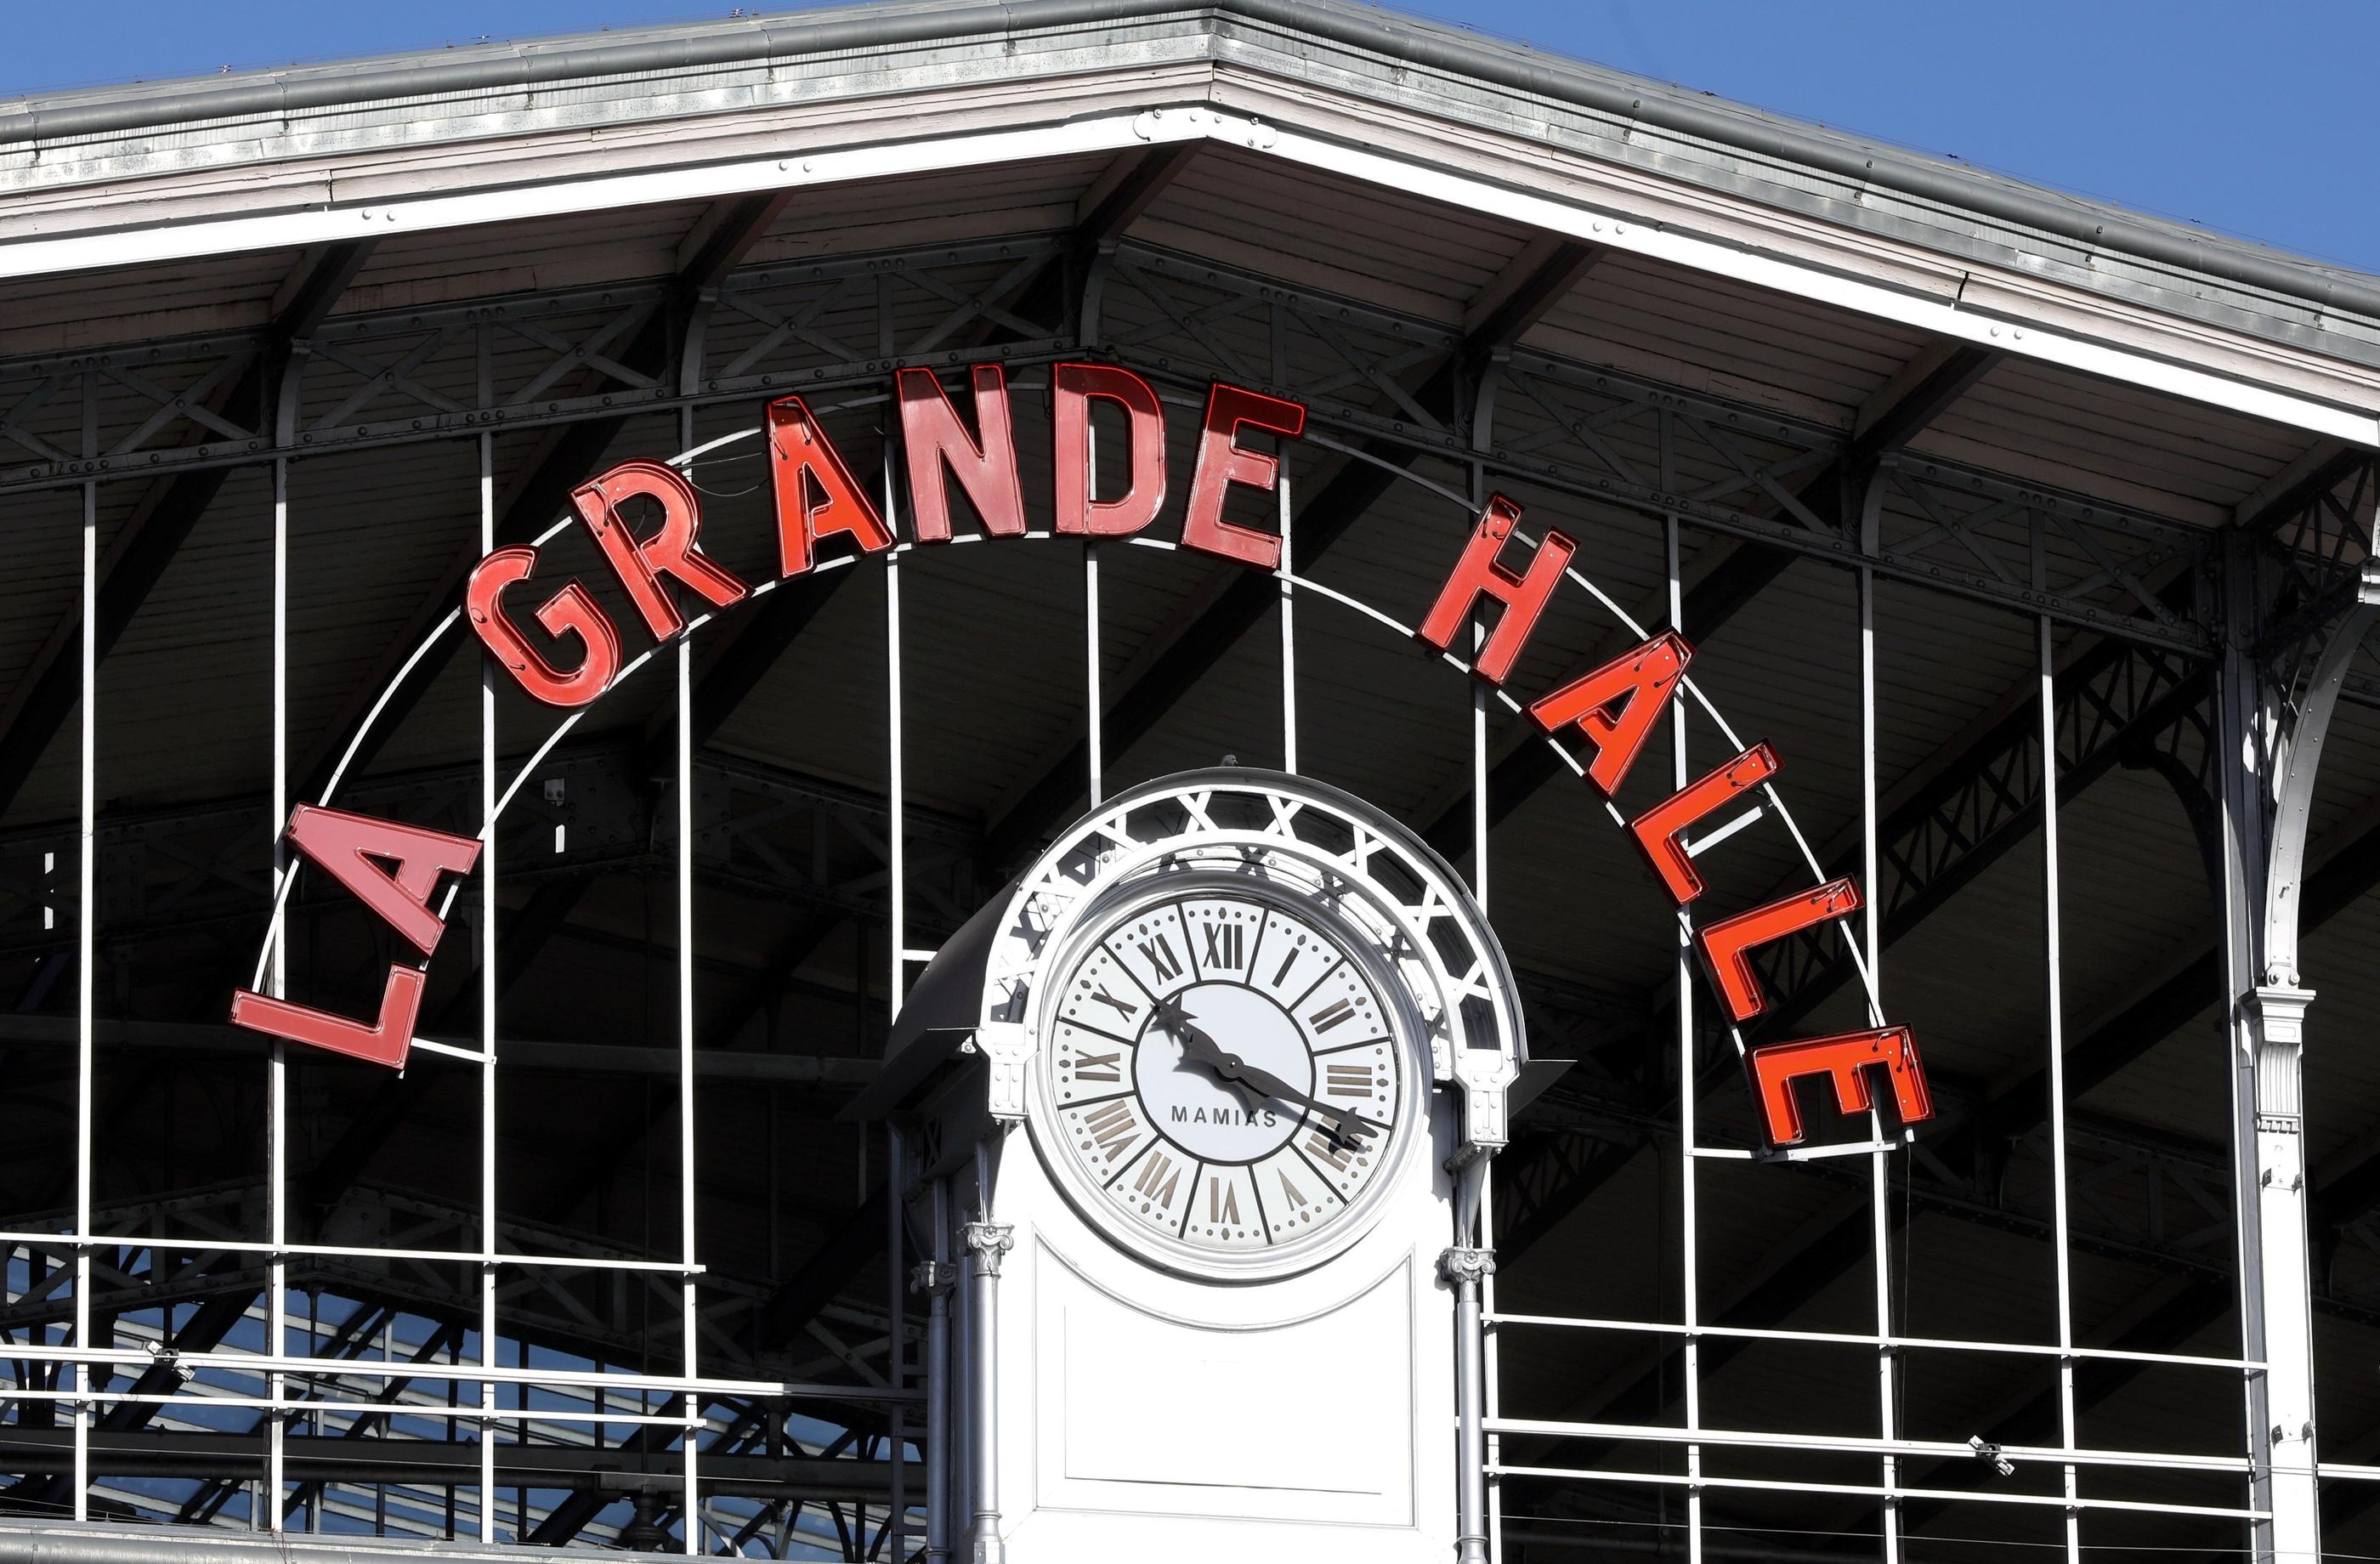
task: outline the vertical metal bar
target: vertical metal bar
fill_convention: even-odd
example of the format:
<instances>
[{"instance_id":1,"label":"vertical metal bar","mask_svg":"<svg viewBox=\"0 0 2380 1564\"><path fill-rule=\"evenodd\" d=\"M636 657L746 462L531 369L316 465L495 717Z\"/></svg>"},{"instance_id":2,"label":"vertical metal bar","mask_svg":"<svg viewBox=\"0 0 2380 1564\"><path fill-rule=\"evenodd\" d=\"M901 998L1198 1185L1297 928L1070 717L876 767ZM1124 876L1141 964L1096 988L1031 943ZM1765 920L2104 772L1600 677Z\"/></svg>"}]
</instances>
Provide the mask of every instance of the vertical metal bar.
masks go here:
<instances>
[{"instance_id":1,"label":"vertical metal bar","mask_svg":"<svg viewBox=\"0 0 2380 1564\"><path fill-rule=\"evenodd\" d=\"M1087 538L1084 547L1084 577L1087 676L1086 722L1088 801L1095 808L1104 797L1103 707L1099 567L1099 551L1097 541ZM1087 493L1097 498L1097 430L1087 426Z\"/></svg>"},{"instance_id":2,"label":"vertical metal bar","mask_svg":"<svg viewBox=\"0 0 2380 1564\"><path fill-rule=\"evenodd\" d=\"M271 805L268 825L273 833L276 887L288 867L281 833L290 809L287 794L288 518L287 506L288 460L283 456L273 462L273 485L271 699L273 717ZM275 1358L286 1355L287 1272L287 1058L285 1043L276 1037L271 1047L268 1067L268 1218L273 1255L269 1271L267 1352ZM276 1372L267 1381L274 1410L267 1416L268 1530L280 1531L286 1478L286 1422L279 1412L289 1388L286 1376ZM285 940L274 940L268 958L267 992L275 999L285 996Z\"/></svg>"},{"instance_id":3,"label":"vertical metal bar","mask_svg":"<svg viewBox=\"0 0 2380 1564\"><path fill-rule=\"evenodd\" d=\"M1475 895L1483 915L1488 906L1490 826L1488 728L1489 691L1474 680L1472 691L1472 777ZM1477 1169L1476 1245L1490 1260L1481 1267L1477 1284L1479 1311L1484 1320L1492 1320L1497 1308L1492 1174L1492 1157ZM1500 1416L1499 1335L1492 1324L1479 1323L1476 1331L1480 1361L1478 1392L1489 1422ZM1502 1555L1500 1481L1483 1475L1486 1548L1490 1564L1500 1564ZM1475 515L1485 511L1487 484L1485 465L1475 460L1471 465L1471 501ZM1484 397L1474 407L1474 447L1485 447L1490 440L1488 411ZM1501 1461L1501 1435L1487 1434L1477 1453L1489 1473ZM1485 641L1485 628L1475 624L1474 658ZM1466 1348L1474 1333L1466 1328ZM1473 1449L1465 1440L1465 1460Z\"/></svg>"},{"instance_id":4,"label":"vertical metal bar","mask_svg":"<svg viewBox=\"0 0 2380 1564\"><path fill-rule=\"evenodd\" d=\"M886 559L889 814L887 825L891 971L887 1024L898 1017L905 995L907 958L905 925L905 803L903 750L905 700L901 661L900 547L893 548ZM896 1391L906 1384L905 1223L906 1173L904 1140L898 1130L887 1127L887 1172L890 1383ZM896 1400L890 1410L890 1508L887 1524L892 1540L892 1558L907 1558L906 1498L904 1461L906 1439L905 1408ZM885 520L897 535L896 435L888 424L885 440L883 483Z\"/></svg>"},{"instance_id":5,"label":"vertical metal bar","mask_svg":"<svg viewBox=\"0 0 2380 1564\"><path fill-rule=\"evenodd\" d=\"M1294 565L1292 483L1286 440L1279 455L1276 492L1278 528L1281 541L1280 575L1281 608L1281 669L1283 734L1283 771L1293 775L1299 772L1293 582Z\"/></svg>"},{"instance_id":6,"label":"vertical metal bar","mask_svg":"<svg viewBox=\"0 0 2380 1564\"><path fill-rule=\"evenodd\" d=\"M1482 1186L1478 1177L1486 1169L1482 1161L1457 1173L1458 1186L1468 1186L1469 1199L1457 1193L1457 1244L1443 1252L1439 1274L1452 1285L1455 1296L1457 1349L1457 1419L1461 1465L1457 1474L1457 1558L1460 1564L1489 1564L1485 1494L1485 1451L1481 1437L1485 1370L1483 1343L1482 1283L1490 1261L1483 1249L1465 1245L1475 1230L1467 1206L1474 1204Z\"/></svg>"},{"instance_id":7,"label":"vertical metal bar","mask_svg":"<svg viewBox=\"0 0 2380 1564\"><path fill-rule=\"evenodd\" d=\"M82 559L79 832L78 1046L76 1131L75 1303L74 1342L79 1352L89 1347L91 1321L92 1163L92 1101L95 1070L95 854L96 622L98 563L95 483L82 484ZM76 1364L72 1515L77 1522L88 1520L91 1375L87 1358ZM96 380L95 370L86 376L87 385Z\"/></svg>"},{"instance_id":8,"label":"vertical metal bar","mask_svg":"<svg viewBox=\"0 0 2380 1564\"><path fill-rule=\"evenodd\" d=\"M1492 1525L1487 1471L1491 1449L1481 1429L1488 1400L1489 1357L1485 1316L1493 1301L1488 1291L1493 1273L1492 1250L1486 1240L1488 1161L1457 1171L1455 1245L1440 1259L1441 1271L1456 1283L1458 1427L1462 1469L1458 1473L1458 1558L1465 1564L1489 1564L1500 1546ZM1473 894L1484 913L1488 905L1489 867L1488 714L1490 696L1486 685L1469 681L1474 851ZM1469 465L1469 498L1475 513L1485 512L1487 479L1485 463L1475 457ZM1489 439L1487 396L1475 395L1472 420L1475 449L1485 449ZM1486 627L1474 620L1474 661L1486 641Z\"/></svg>"},{"instance_id":9,"label":"vertical metal bar","mask_svg":"<svg viewBox=\"0 0 2380 1564\"><path fill-rule=\"evenodd\" d=\"M2045 930L2048 1076L2053 1189L2053 1238L2058 1311L2058 1381L2062 1448L2072 1451L2077 1444L2069 1214L2068 1169L2063 1066L2061 877L2057 782L2057 742L2051 624L2046 615L2036 618L2043 805ZM2065 1513L2065 1548L2069 1564L2081 1564L2080 1510L2070 1504ZM2070 1501L2079 1497L2077 1467L2070 1461L2063 1466L2063 1492Z\"/></svg>"},{"instance_id":10,"label":"vertical metal bar","mask_svg":"<svg viewBox=\"0 0 2380 1564\"><path fill-rule=\"evenodd\" d=\"M1677 921L1677 949L1673 976L1678 1030L1677 1086L1680 1103L1681 1321L1688 1329L1681 1354L1687 1429L1698 1433L1701 1425L1699 1340L1693 1331L1699 1326L1697 1177L1693 930L1692 911L1681 907ZM1679 517L1668 513L1663 517L1668 618L1672 628L1682 637L1690 633L1682 618L1682 543ZM1686 1446L1688 1564L1703 1564L1702 1449L1697 1443ZM1676 697L1670 706L1673 787L1682 790L1691 781L1685 700ZM1666 407L1656 415L1657 457L1664 493L1675 485L1674 420Z\"/></svg>"},{"instance_id":11,"label":"vertical metal bar","mask_svg":"<svg viewBox=\"0 0 2380 1564\"><path fill-rule=\"evenodd\" d=\"M970 1339L969 1451L974 1481L974 1512L969 1555L975 1564L1005 1564L1004 1540L1002 1533L999 1462L998 1290L1002 1256L1012 1245L1012 1228L994 1220L994 1150L988 1139L974 1147L979 1217L961 1231L969 1252L968 1325Z\"/></svg>"},{"instance_id":12,"label":"vertical metal bar","mask_svg":"<svg viewBox=\"0 0 2380 1564\"><path fill-rule=\"evenodd\" d=\"M675 782L677 842L676 868L679 973L677 999L680 1104L679 1170L682 1257L686 1269L680 1285L684 1373L690 1382L698 1376L697 1129L695 1002L696 945L694 892L695 815L693 646L691 633L681 635L676 660ZM683 1540L686 1555L704 1552L698 1482L698 1447L703 1425L700 1397L690 1389L685 1397ZM693 411L689 406L680 411L681 449L691 449L694 443Z\"/></svg>"},{"instance_id":13,"label":"vertical metal bar","mask_svg":"<svg viewBox=\"0 0 2380 1564\"><path fill-rule=\"evenodd\" d=\"M1470 692L1471 707L1472 783L1474 853L1473 894L1484 913L1488 900L1490 816L1488 792L1489 764L1488 738L1490 693L1487 686L1474 679ZM1474 623L1474 654L1475 660L1486 640L1485 627Z\"/></svg>"},{"instance_id":14,"label":"vertical metal bar","mask_svg":"<svg viewBox=\"0 0 2380 1564\"><path fill-rule=\"evenodd\" d=\"M1691 912L1682 908L1678 915L1674 977L1677 1026L1681 1200L1682 1322L1691 1332L1682 1340L1682 1359L1687 1429L1700 1431L1699 1340L1691 1333L1699 1325L1695 1084L1693 928ZM1702 1449L1698 1443L1686 1446L1688 1564L1703 1564ZM1680 525L1675 514L1664 515L1664 536L1669 618L1671 627L1683 636ZM1673 787L1682 789L1690 783L1685 701L1681 697L1670 704ZM1669 420L1665 413L1659 425L1665 487L1669 466Z\"/></svg>"},{"instance_id":15,"label":"vertical metal bar","mask_svg":"<svg viewBox=\"0 0 2380 1564\"><path fill-rule=\"evenodd\" d=\"M905 1337L905 1239L906 1162L905 1139L897 1129L887 1127L889 1385L896 1392L905 1389L908 1382L908 1348ZM889 1409L889 1504L887 1526L891 1538L890 1558L902 1561L907 1558L906 1420L905 1404L895 1400Z\"/></svg>"},{"instance_id":16,"label":"vertical metal bar","mask_svg":"<svg viewBox=\"0 0 2380 1564\"><path fill-rule=\"evenodd\" d=\"M1488 1434L1483 1454L1489 1475L1486 1478L1487 1532L1489 1564L1503 1564L1501 1482L1492 1474L1501 1459L1500 1434ZM1499 1333L1491 1323L1485 1328L1483 1388L1486 1413L1491 1425L1501 1413L1499 1382ZM1494 1255L1496 1239L1493 1213L1493 1158L1482 1167L1478 1187L1478 1245L1490 1255ZM1496 1273L1492 1266L1487 1268L1481 1281L1481 1306L1488 1320L1493 1321L1497 1309Z\"/></svg>"},{"instance_id":17,"label":"vertical metal bar","mask_svg":"<svg viewBox=\"0 0 2380 1564\"><path fill-rule=\"evenodd\" d=\"M495 1365L498 1334L495 1255L498 1211L497 1165L496 898L498 866L494 813L498 793L496 745L496 694L492 669L483 668L480 710L480 788L484 839L478 871L480 878L480 1362L483 1368ZM484 1414L479 1421L479 1534L482 1543L494 1543L496 1505L495 1419ZM496 525L492 434L482 431L477 443L481 557L494 550ZM483 1413L493 1413L498 1400L495 1382L482 1379L479 1400Z\"/></svg>"},{"instance_id":18,"label":"vertical metal bar","mask_svg":"<svg viewBox=\"0 0 2380 1564\"><path fill-rule=\"evenodd\" d=\"M1880 919L1876 641L1875 631L1876 584L1873 570L1863 565L1857 576L1861 678L1862 884L1864 889L1862 936L1868 989L1869 1024L1881 1025ZM1877 1347L1879 1437L1888 1441L1897 1437L1896 1363L1891 1343L1894 1328L1890 1285L1889 1153L1880 1148L1869 1156L1875 1315ZM1881 1503L1883 1557L1887 1564L1896 1564L1901 1556L1900 1510L1898 1497L1898 1459L1888 1453L1880 1460L1880 1480L1888 1497ZM1871 1141L1882 1144L1881 1114L1870 1109Z\"/></svg>"},{"instance_id":19,"label":"vertical metal bar","mask_svg":"<svg viewBox=\"0 0 2380 1564\"><path fill-rule=\"evenodd\" d=\"M953 1508L953 1420L955 1412L950 1372L952 1194L948 1176L932 1182L932 1271L929 1275L927 1385L928 1541L925 1554L929 1564L945 1564L951 1554L950 1540Z\"/></svg>"},{"instance_id":20,"label":"vertical metal bar","mask_svg":"<svg viewBox=\"0 0 2380 1564\"><path fill-rule=\"evenodd\" d=\"M887 853L888 856L889 962L888 1025L897 1020L905 992L905 785L904 738L905 703L901 587L901 564L905 548L897 544L886 554L886 615L888 789ZM899 520L895 508L893 437L888 430L883 486L886 524L898 535Z\"/></svg>"}]
</instances>

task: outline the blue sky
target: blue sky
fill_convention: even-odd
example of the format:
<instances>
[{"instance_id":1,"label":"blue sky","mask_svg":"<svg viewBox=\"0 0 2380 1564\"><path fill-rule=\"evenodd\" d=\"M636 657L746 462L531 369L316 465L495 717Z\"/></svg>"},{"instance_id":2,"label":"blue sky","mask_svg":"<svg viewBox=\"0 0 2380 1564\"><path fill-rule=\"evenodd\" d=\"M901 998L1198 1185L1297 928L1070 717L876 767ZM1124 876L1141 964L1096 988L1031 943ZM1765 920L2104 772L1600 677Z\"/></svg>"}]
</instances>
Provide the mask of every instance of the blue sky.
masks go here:
<instances>
[{"instance_id":1,"label":"blue sky","mask_svg":"<svg viewBox=\"0 0 2380 1564\"><path fill-rule=\"evenodd\" d=\"M1405 8L1605 64L2354 266L2380 272L2380 211L2371 198L2365 78L2380 49L2380 5L2371 0L1999 0L1985 6L1925 0L1424 0ZM0 94L456 43L731 14L733 6L650 0L412 0L382 6L345 0L112 1L100 27L80 7L18 1L7 6L8 47L0 53Z\"/></svg>"}]
</instances>

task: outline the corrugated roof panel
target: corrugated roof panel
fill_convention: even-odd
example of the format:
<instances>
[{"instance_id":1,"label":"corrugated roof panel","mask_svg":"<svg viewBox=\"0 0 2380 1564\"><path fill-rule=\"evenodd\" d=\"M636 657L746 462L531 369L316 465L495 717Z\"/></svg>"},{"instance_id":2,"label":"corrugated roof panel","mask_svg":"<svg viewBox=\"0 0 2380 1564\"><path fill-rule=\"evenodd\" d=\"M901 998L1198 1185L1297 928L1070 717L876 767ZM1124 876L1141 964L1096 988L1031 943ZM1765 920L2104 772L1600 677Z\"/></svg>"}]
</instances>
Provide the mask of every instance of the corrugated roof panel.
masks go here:
<instances>
[{"instance_id":1,"label":"corrugated roof panel","mask_svg":"<svg viewBox=\"0 0 2380 1564\"><path fill-rule=\"evenodd\" d=\"M1458 325L1467 306L1481 297L1528 236L1516 227L1468 215L1453 222L1443 208L1416 197L1210 146L1154 201L1135 231L1135 236L1439 321Z\"/></svg>"},{"instance_id":2,"label":"corrugated roof panel","mask_svg":"<svg viewBox=\"0 0 2380 1564\"><path fill-rule=\"evenodd\" d=\"M0 357L51 353L194 333L249 329L266 321L276 292L294 271L296 256L267 251L52 276L35 275L0 280Z\"/></svg>"},{"instance_id":3,"label":"corrugated roof panel","mask_svg":"<svg viewBox=\"0 0 2380 1564\"><path fill-rule=\"evenodd\" d=\"M1661 375L1702 391L1840 425L1926 344L1924 333L1750 288L1728 280L1681 272L1637 257L1607 253L1563 306L1551 312L1532 341L1552 351Z\"/></svg>"},{"instance_id":4,"label":"corrugated roof panel","mask_svg":"<svg viewBox=\"0 0 2380 1564\"><path fill-rule=\"evenodd\" d=\"M661 277L674 273L676 249L710 208L702 201L677 201L628 209L600 215L531 219L494 225L395 234L377 243L338 307L342 313L435 303L459 297L582 286L607 281Z\"/></svg>"},{"instance_id":5,"label":"corrugated roof panel","mask_svg":"<svg viewBox=\"0 0 2380 1564\"><path fill-rule=\"evenodd\" d=\"M1975 463L2149 511L2154 515L2207 526L2226 524L2232 507L2299 455L2310 442L2268 428L2204 412L2188 419L2158 418L2159 406L2134 393L2028 364L2004 362L1913 442L1920 451Z\"/></svg>"}]
</instances>

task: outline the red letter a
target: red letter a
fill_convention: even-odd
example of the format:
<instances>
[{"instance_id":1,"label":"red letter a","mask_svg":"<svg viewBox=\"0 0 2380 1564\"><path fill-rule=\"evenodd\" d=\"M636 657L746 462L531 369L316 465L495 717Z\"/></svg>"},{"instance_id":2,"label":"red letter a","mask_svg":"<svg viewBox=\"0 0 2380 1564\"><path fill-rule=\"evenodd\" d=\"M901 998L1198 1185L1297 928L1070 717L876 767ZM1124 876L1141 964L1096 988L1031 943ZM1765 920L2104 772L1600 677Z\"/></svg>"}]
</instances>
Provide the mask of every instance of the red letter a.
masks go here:
<instances>
[{"instance_id":1,"label":"red letter a","mask_svg":"<svg viewBox=\"0 0 2380 1564\"><path fill-rule=\"evenodd\" d=\"M954 477L979 515L987 535L1018 537L1027 530L1003 370L998 364L975 365L970 371L980 443L968 434L937 377L928 369L902 369L896 377L903 441L911 501L913 537L919 541L947 541L952 535L946 479Z\"/></svg>"},{"instance_id":2,"label":"red letter a","mask_svg":"<svg viewBox=\"0 0 2380 1564\"><path fill-rule=\"evenodd\" d=\"M865 553L890 548L894 539L801 398L790 395L767 405L765 415L781 554L781 576L789 577L808 572L815 562L815 544L829 534L849 533Z\"/></svg>"},{"instance_id":3,"label":"red letter a","mask_svg":"<svg viewBox=\"0 0 2380 1564\"><path fill-rule=\"evenodd\" d=\"M1668 632L1539 699L1530 709L1530 714L1548 734L1573 722L1597 750L1586 771L1589 777L1607 795L1615 794L1642 748L1662 708L1678 685L1692 656L1691 647L1673 632Z\"/></svg>"},{"instance_id":4,"label":"red letter a","mask_svg":"<svg viewBox=\"0 0 2380 1564\"><path fill-rule=\"evenodd\" d=\"M441 873L468 874L481 849L478 842L424 829L311 806L298 806L285 832L289 843L354 892L426 956L443 935L443 922L427 907ZM244 989L236 992L230 1015L234 1024L364 1060L402 1069L407 1056L426 978L420 969L391 965L376 1023L365 1024Z\"/></svg>"},{"instance_id":5,"label":"red letter a","mask_svg":"<svg viewBox=\"0 0 2380 1564\"><path fill-rule=\"evenodd\" d=\"M432 952L443 931L443 921L427 907L441 873L467 874L475 863L481 845L475 841L368 817L301 805L295 811L286 833L290 843L355 893L425 955Z\"/></svg>"}]
</instances>

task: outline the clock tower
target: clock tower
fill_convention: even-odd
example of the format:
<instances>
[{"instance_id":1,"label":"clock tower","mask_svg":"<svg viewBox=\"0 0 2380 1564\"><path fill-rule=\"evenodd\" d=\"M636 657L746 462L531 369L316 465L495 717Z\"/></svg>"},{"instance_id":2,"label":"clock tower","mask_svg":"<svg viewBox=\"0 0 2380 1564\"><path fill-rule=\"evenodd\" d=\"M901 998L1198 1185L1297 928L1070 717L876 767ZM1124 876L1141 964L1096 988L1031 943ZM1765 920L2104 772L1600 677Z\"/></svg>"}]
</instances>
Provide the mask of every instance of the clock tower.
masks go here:
<instances>
[{"instance_id":1,"label":"clock tower","mask_svg":"<svg viewBox=\"0 0 2380 1564\"><path fill-rule=\"evenodd\" d=\"M918 1267L917 1288L930 1296L935 1556L989 1561L1293 1559L1308 1564L1485 1558L1480 1283L1493 1264L1478 1243L1477 1197L1510 1111L1560 1066L1529 1066L1511 970L1484 916L1452 869L1402 827L1343 792L1281 773L1222 769L1160 779L1103 802L941 947L894 1023L883 1075L858 1106L904 1137L912 1230L937 1258Z\"/></svg>"}]
</instances>

